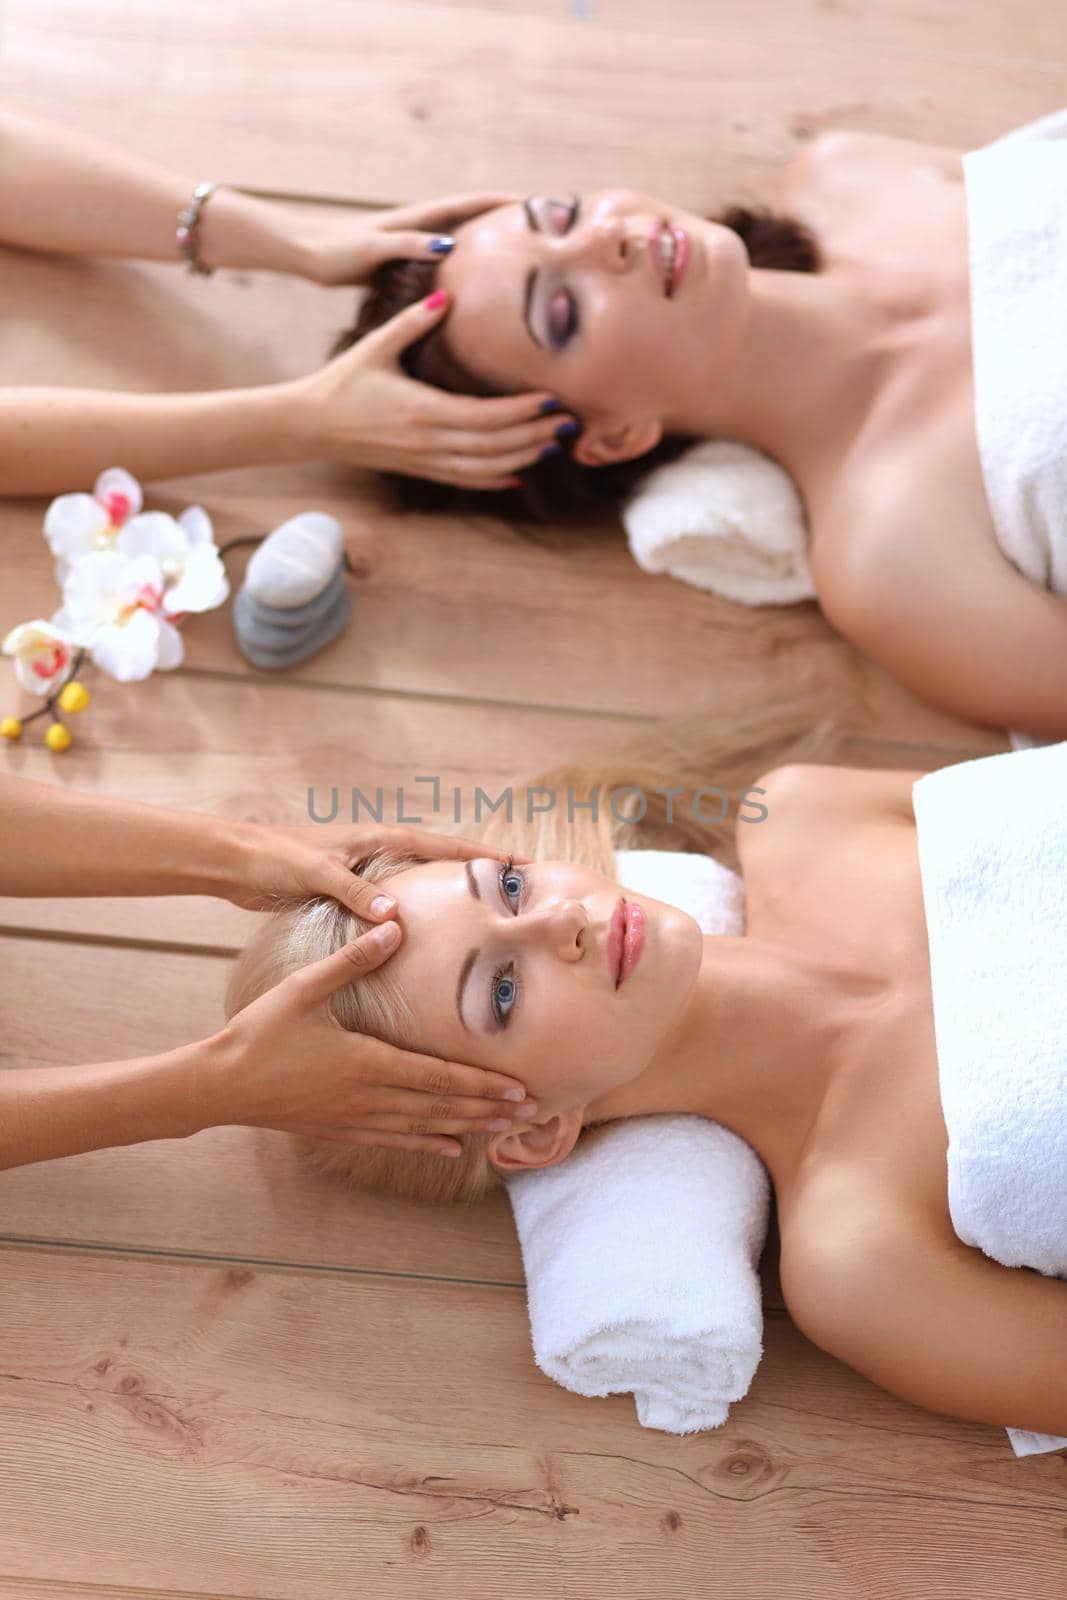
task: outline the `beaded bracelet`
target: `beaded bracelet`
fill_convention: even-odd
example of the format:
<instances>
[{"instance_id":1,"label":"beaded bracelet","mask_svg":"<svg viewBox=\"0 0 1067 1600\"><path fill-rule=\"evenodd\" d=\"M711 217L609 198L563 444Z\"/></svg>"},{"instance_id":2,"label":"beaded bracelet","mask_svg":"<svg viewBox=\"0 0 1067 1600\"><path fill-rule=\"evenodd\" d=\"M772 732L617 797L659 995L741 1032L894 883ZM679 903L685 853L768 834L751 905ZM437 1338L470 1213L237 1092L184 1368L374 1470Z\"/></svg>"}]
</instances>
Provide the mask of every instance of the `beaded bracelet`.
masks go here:
<instances>
[{"instance_id":1,"label":"beaded bracelet","mask_svg":"<svg viewBox=\"0 0 1067 1600\"><path fill-rule=\"evenodd\" d=\"M199 184L195 189L190 206L178 212L178 226L176 236L177 247L190 272L201 275L211 275L214 269L203 264L199 256L199 221L203 205L218 185L216 181L206 181Z\"/></svg>"}]
</instances>

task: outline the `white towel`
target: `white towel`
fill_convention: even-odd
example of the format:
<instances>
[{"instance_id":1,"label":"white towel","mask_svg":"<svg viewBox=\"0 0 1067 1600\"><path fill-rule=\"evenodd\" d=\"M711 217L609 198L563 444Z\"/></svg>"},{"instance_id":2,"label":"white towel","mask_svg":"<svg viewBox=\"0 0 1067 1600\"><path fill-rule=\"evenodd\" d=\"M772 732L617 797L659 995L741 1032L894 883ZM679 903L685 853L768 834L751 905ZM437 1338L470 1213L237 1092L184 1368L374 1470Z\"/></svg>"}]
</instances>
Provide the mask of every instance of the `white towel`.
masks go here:
<instances>
[{"instance_id":1,"label":"white towel","mask_svg":"<svg viewBox=\"0 0 1067 1600\"><path fill-rule=\"evenodd\" d=\"M770 1181L765 1166L749 1144L711 1120L681 1115L620 1120L584 1136L573 1153L558 1166L515 1176L506 1182L523 1256L534 1357L541 1370L572 1392L593 1396L633 1391L640 1424L679 1434L722 1425L730 1403L746 1394L762 1353L762 1310L758 1272L769 1216ZM620 883L690 912L706 934L742 935L745 930L745 889L742 877L705 855L645 850L615 852ZM1062 1448L1067 1439L1008 1427L1008 1435L1016 1456ZM915 791L938 774L928 774L913 787Z\"/></svg>"},{"instance_id":2,"label":"white towel","mask_svg":"<svg viewBox=\"0 0 1067 1600\"><path fill-rule=\"evenodd\" d=\"M731 1403L745 1396L762 1354L762 1300L758 1266L769 1222L770 1178L755 1150L731 1131L703 1117L673 1115L625 1119L585 1134L572 1154L557 1166L514 1176L507 1184L523 1255L534 1356L541 1370L572 1392L594 1396L633 1392L640 1425L680 1434L721 1426ZM744 884L740 876L704 855L657 851L617 851L616 862L620 883L689 911L707 933L741 934L744 930Z\"/></svg>"},{"instance_id":3,"label":"white towel","mask_svg":"<svg viewBox=\"0 0 1067 1600\"><path fill-rule=\"evenodd\" d=\"M802 501L791 476L779 464L755 448L728 439L699 442L673 461L654 468L640 480L620 511L634 559L645 571L669 575L751 606L794 603L816 598L808 551L808 532Z\"/></svg>"},{"instance_id":4,"label":"white towel","mask_svg":"<svg viewBox=\"0 0 1067 1600\"><path fill-rule=\"evenodd\" d=\"M1000 546L1008 560L1034 582L1067 598L1067 235L1067 111L1060 111L1028 124L962 157L967 204L970 292L977 438L985 486Z\"/></svg>"},{"instance_id":5,"label":"white towel","mask_svg":"<svg viewBox=\"0 0 1067 1600\"><path fill-rule=\"evenodd\" d=\"M960 1239L1008 1267L1028 1266L1049 1276L1067 1277L1067 747L1067 741L962 762L924 775L912 788L928 939L941 1099L947 1131L948 1203L953 1228ZM1017 1453L1064 1447L1067 1439L1008 1428ZM1036 1446L1025 1442L1035 1437L1053 1440Z\"/></svg>"}]
</instances>

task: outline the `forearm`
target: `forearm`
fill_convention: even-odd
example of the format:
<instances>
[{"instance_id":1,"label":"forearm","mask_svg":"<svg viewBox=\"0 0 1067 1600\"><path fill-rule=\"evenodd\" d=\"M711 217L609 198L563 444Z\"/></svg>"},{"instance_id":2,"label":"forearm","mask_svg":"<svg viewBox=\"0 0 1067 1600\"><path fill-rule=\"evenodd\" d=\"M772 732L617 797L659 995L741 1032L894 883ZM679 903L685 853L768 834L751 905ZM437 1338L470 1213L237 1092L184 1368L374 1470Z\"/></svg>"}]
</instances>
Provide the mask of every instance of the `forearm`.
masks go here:
<instances>
[{"instance_id":1,"label":"forearm","mask_svg":"<svg viewBox=\"0 0 1067 1600\"><path fill-rule=\"evenodd\" d=\"M159 1139L187 1137L214 1124L213 1095L217 1075L214 1038L149 1057L83 1066L16 1069L0 1072L0 1170L93 1150Z\"/></svg>"},{"instance_id":2,"label":"forearm","mask_svg":"<svg viewBox=\"0 0 1067 1600\"><path fill-rule=\"evenodd\" d=\"M185 394L137 394L109 391L40 387L0 389L0 496L37 496L86 489L106 465L120 464L142 483L236 467L311 459L316 452L300 426L295 384L280 383L256 388Z\"/></svg>"},{"instance_id":3,"label":"forearm","mask_svg":"<svg viewBox=\"0 0 1067 1600\"><path fill-rule=\"evenodd\" d=\"M5 845L0 855L0 894L7 896L134 896L195 894L224 896L239 882L247 848L243 823L210 815L79 792L8 774L0 774L0 831Z\"/></svg>"},{"instance_id":4,"label":"forearm","mask_svg":"<svg viewBox=\"0 0 1067 1600\"><path fill-rule=\"evenodd\" d=\"M0 111L0 237L7 243L43 251L178 261L176 234L179 210L189 205L197 181L214 173L183 174L129 153L70 128L21 113ZM203 206L199 231L201 260L208 266L300 272L304 267L304 250L295 213L276 203L220 187Z\"/></svg>"}]
</instances>

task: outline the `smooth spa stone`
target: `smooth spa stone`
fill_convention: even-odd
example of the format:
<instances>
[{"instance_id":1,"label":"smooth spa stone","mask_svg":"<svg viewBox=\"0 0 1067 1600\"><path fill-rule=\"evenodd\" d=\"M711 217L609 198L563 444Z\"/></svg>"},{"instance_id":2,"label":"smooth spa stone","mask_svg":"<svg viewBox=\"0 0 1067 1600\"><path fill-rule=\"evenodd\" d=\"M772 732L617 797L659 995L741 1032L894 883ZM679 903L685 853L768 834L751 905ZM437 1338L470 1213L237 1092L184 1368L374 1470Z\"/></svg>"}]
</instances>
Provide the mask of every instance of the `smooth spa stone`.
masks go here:
<instances>
[{"instance_id":1,"label":"smooth spa stone","mask_svg":"<svg viewBox=\"0 0 1067 1600\"><path fill-rule=\"evenodd\" d=\"M322 616L327 615L335 601L336 595L345 585L344 568L339 564L322 592L304 604L294 608L284 608L267 605L256 599L243 584L240 590L244 597L243 614L246 627L257 623L268 629L278 630L281 635L276 641L279 645L292 641L297 634L310 631Z\"/></svg>"},{"instance_id":2,"label":"smooth spa stone","mask_svg":"<svg viewBox=\"0 0 1067 1600\"><path fill-rule=\"evenodd\" d=\"M272 532L254 552L245 570L244 584L252 598L264 605L291 610L306 604L322 592L343 557L343 538L341 524L334 518L324 513L310 511L298 514Z\"/></svg>"},{"instance_id":3,"label":"smooth spa stone","mask_svg":"<svg viewBox=\"0 0 1067 1600\"><path fill-rule=\"evenodd\" d=\"M351 615L352 599L348 588L342 577L329 609L321 615L305 630L297 630L263 621L261 608L259 617L249 615L249 606L254 603L243 586L238 592L233 608L233 622L236 641L243 655L254 665L267 670L283 670L304 660L325 646L345 628Z\"/></svg>"}]
</instances>

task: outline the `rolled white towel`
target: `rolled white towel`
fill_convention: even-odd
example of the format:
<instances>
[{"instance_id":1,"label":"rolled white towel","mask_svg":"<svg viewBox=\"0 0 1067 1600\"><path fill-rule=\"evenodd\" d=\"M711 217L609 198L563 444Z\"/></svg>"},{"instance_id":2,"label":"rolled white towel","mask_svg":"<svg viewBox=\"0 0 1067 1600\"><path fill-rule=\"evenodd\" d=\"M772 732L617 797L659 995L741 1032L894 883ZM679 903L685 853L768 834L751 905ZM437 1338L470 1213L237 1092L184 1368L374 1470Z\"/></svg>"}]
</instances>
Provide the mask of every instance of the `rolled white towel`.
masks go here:
<instances>
[{"instance_id":1,"label":"rolled white towel","mask_svg":"<svg viewBox=\"0 0 1067 1600\"><path fill-rule=\"evenodd\" d=\"M815 598L815 585L808 555L808 533L802 501L790 475L778 463L754 448L725 438L696 443L676 460L652 469L640 481L620 511L633 557L646 572L662 572L747 605L789 604Z\"/></svg>"},{"instance_id":2,"label":"rolled white towel","mask_svg":"<svg viewBox=\"0 0 1067 1600\"><path fill-rule=\"evenodd\" d=\"M592 1397L632 1391L640 1425L679 1434L713 1428L725 1423L730 1404L746 1395L762 1354L763 1315L758 1267L769 1218L770 1180L752 1148L724 1127L698 1116L648 1116L605 1125L585 1135L574 1153L560 1165L510 1178L508 1185L523 1253L534 1354L539 1368L565 1388Z\"/></svg>"}]
</instances>

